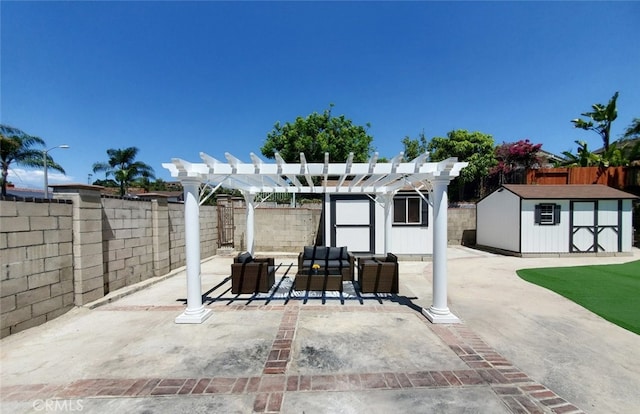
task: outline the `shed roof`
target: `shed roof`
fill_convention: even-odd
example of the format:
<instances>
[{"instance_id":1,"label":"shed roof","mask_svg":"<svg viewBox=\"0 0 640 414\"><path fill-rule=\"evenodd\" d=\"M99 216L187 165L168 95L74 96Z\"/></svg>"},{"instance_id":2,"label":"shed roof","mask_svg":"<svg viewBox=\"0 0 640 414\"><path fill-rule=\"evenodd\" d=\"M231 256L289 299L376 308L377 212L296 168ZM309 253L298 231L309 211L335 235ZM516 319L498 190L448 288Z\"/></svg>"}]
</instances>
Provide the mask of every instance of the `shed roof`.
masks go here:
<instances>
[{"instance_id":1,"label":"shed roof","mask_svg":"<svg viewBox=\"0 0 640 414\"><path fill-rule=\"evenodd\" d=\"M515 184L506 184L502 186L523 199L631 199L640 198L632 194L604 185L597 184L587 185L574 185L570 184L560 185L537 185Z\"/></svg>"}]
</instances>

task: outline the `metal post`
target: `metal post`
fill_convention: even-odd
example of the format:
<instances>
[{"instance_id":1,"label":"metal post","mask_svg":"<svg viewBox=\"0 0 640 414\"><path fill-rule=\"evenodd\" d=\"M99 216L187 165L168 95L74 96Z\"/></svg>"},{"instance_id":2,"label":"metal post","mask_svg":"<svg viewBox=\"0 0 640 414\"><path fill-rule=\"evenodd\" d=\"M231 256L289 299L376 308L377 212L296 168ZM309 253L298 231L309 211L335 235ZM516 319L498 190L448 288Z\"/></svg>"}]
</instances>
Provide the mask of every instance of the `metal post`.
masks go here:
<instances>
[{"instance_id":1,"label":"metal post","mask_svg":"<svg viewBox=\"0 0 640 414\"><path fill-rule=\"evenodd\" d=\"M44 198L47 199L49 198L48 185L48 152L56 148L67 149L71 146L64 144L61 145L57 146L51 148L47 150L42 151L44 171Z\"/></svg>"}]
</instances>

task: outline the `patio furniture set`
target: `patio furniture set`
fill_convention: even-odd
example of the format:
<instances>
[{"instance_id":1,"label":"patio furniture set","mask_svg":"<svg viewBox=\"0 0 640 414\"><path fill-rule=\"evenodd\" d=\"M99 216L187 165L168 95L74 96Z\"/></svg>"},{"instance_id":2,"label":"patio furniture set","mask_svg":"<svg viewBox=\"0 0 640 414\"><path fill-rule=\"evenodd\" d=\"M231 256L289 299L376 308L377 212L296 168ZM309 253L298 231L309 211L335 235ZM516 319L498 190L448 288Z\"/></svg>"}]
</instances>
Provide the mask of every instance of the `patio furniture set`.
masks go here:
<instances>
[{"instance_id":1,"label":"patio furniture set","mask_svg":"<svg viewBox=\"0 0 640 414\"><path fill-rule=\"evenodd\" d=\"M298 266L294 281L294 290L319 291L342 291L343 281L355 281L357 267L357 280L361 293L398 293L398 264L397 257L390 253L384 256L355 256L344 247L306 246L298 256ZM254 257L247 251L236 256L231 266L232 294L257 293L267 293L275 283L275 267L273 258L264 258Z\"/></svg>"}]
</instances>

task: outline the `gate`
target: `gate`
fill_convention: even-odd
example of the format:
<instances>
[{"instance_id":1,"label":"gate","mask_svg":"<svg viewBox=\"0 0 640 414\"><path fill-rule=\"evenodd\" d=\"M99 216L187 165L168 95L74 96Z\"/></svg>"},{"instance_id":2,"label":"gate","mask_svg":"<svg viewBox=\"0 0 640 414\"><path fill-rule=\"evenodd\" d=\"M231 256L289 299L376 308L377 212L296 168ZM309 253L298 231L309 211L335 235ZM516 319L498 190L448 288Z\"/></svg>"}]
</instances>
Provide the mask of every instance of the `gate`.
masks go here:
<instances>
[{"instance_id":1,"label":"gate","mask_svg":"<svg viewBox=\"0 0 640 414\"><path fill-rule=\"evenodd\" d=\"M233 205L229 204L229 205L219 203L217 206L218 241L218 248L234 248L234 212Z\"/></svg>"}]
</instances>

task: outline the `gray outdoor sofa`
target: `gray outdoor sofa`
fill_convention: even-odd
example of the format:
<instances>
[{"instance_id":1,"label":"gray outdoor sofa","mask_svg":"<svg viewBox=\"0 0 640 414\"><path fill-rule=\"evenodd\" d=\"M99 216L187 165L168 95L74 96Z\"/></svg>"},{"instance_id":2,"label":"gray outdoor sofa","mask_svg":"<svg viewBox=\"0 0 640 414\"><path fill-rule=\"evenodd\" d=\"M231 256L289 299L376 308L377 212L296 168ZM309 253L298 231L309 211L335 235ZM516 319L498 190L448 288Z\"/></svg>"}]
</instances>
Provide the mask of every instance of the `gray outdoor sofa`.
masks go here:
<instances>
[{"instance_id":1,"label":"gray outdoor sofa","mask_svg":"<svg viewBox=\"0 0 640 414\"><path fill-rule=\"evenodd\" d=\"M298 272L310 269L315 264L320 265L320 272L324 272L324 269L333 270L339 270L342 275L342 281L354 281L355 260L355 256L348 251L346 247L309 246L305 246L303 250L299 255L298 260Z\"/></svg>"}]
</instances>

